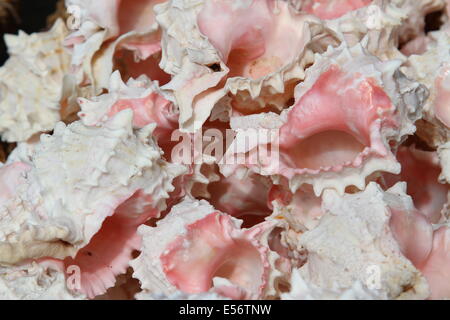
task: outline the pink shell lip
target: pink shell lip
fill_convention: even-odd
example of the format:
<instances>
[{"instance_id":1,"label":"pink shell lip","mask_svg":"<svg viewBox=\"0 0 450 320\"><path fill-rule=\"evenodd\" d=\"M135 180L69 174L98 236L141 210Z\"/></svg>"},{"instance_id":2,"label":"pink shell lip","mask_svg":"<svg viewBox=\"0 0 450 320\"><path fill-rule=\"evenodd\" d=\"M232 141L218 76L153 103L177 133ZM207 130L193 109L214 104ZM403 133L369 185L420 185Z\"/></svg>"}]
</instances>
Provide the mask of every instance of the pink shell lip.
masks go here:
<instances>
[{"instance_id":1,"label":"pink shell lip","mask_svg":"<svg viewBox=\"0 0 450 320\"><path fill-rule=\"evenodd\" d=\"M79 276L80 288L74 289L85 294L90 299L103 294L110 288L114 286L117 276L126 272L129 262L132 258L133 251L140 249L141 239L137 232L138 227L144 223L150 218L158 216L159 210L153 208L151 196L138 191L134 195L117 207L110 216L105 219L100 229L91 239L89 243L78 251L75 257L68 257L63 260L44 257L38 260L40 262L51 261L59 263L68 280L73 276L73 266L79 267L80 272Z\"/></svg>"},{"instance_id":2,"label":"pink shell lip","mask_svg":"<svg viewBox=\"0 0 450 320\"><path fill-rule=\"evenodd\" d=\"M186 235L179 236L169 244L160 258L164 273L170 282L180 290L190 293L204 292L210 290L213 286L212 282L214 277L223 277L246 292L246 298L255 298L261 295L267 283L269 265L267 259L268 249L260 244L257 239L258 235L264 228L264 224L245 230L238 230L229 216L216 211L186 227ZM223 288L219 291L230 291ZM186 273L186 269L191 271ZM234 296L230 298L240 298ZM235 290L230 290L235 293Z\"/></svg>"},{"instance_id":3,"label":"pink shell lip","mask_svg":"<svg viewBox=\"0 0 450 320\"><path fill-rule=\"evenodd\" d=\"M347 13L367 6L371 4L374 0L307 0L302 2L301 10L302 10L315 15L322 19L326 20L339 18Z\"/></svg>"},{"instance_id":4,"label":"pink shell lip","mask_svg":"<svg viewBox=\"0 0 450 320\"><path fill-rule=\"evenodd\" d=\"M433 244L431 252L425 265L421 269L422 272L427 280L430 287L431 293L430 299L450 299L450 268L448 267L450 263L450 227L442 227L434 232Z\"/></svg>"},{"instance_id":5,"label":"pink shell lip","mask_svg":"<svg viewBox=\"0 0 450 320\"><path fill-rule=\"evenodd\" d=\"M303 36L296 33L294 27L297 21L288 13L288 3L260 0L251 2L250 6L243 8L232 8L231 3L224 1L207 1L198 16L198 25L200 30L216 48L229 69L229 77L244 77L254 79L261 78L279 69L294 58L295 52L301 52L305 43ZM291 48L285 51L281 48Z\"/></svg>"}]
</instances>

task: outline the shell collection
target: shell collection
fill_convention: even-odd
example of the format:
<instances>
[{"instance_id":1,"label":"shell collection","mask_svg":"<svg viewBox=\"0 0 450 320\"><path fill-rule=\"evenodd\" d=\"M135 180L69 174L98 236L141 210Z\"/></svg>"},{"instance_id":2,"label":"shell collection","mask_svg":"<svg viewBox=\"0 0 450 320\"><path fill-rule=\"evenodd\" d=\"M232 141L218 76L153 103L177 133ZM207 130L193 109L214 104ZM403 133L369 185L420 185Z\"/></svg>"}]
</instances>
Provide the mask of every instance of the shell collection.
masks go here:
<instances>
[{"instance_id":1,"label":"shell collection","mask_svg":"<svg viewBox=\"0 0 450 320\"><path fill-rule=\"evenodd\" d=\"M0 134L3 142L17 144L0 168L0 299L450 299L450 0L65 0L46 31L4 36L10 57L0 69ZM435 27L428 25L432 14Z\"/></svg>"}]
</instances>

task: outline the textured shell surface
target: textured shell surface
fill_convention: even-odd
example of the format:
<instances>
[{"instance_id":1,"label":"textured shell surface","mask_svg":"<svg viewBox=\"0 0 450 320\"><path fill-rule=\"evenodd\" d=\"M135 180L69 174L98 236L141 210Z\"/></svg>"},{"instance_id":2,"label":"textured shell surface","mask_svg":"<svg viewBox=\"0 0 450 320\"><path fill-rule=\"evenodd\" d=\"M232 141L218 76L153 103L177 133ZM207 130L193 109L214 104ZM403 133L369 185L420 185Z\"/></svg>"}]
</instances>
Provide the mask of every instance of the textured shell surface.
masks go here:
<instances>
[{"instance_id":1,"label":"textured shell surface","mask_svg":"<svg viewBox=\"0 0 450 320\"><path fill-rule=\"evenodd\" d=\"M9 57L0 69L0 168L0 299L23 300L119 300L266 300L450 300L450 0L62 0L44 30L5 36Z\"/></svg>"}]
</instances>

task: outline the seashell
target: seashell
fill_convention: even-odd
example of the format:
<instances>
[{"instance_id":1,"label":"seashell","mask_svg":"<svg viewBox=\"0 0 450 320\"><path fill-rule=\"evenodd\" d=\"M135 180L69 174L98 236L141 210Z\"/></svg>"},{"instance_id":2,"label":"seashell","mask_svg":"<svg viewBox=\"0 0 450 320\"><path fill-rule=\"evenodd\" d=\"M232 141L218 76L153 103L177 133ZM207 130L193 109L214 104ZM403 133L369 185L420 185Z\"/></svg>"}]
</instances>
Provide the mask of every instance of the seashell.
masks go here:
<instances>
[{"instance_id":1,"label":"seashell","mask_svg":"<svg viewBox=\"0 0 450 320\"><path fill-rule=\"evenodd\" d=\"M422 1L406 0L393 0L393 4L400 8L405 14L405 20L402 24L399 31L400 39L400 43L404 43L409 40L424 34L425 26L425 16L430 13L436 12L444 9L446 4L446 0L426 0Z\"/></svg>"},{"instance_id":2,"label":"seashell","mask_svg":"<svg viewBox=\"0 0 450 320\"><path fill-rule=\"evenodd\" d=\"M178 116L175 112L173 104L169 101L165 99L157 84L146 77L142 76L136 80L131 79L125 84L122 80L119 72L115 71L111 76L108 88L108 93L92 98L91 100L80 98L79 102L81 109L78 115L84 124L88 126L98 125L122 110L129 109L133 109L133 126L137 128L141 128L151 123L155 123L156 127L153 134L160 143L165 140L169 140L173 131L177 128L178 120Z\"/></svg>"},{"instance_id":3,"label":"seashell","mask_svg":"<svg viewBox=\"0 0 450 320\"><path fill-rule=\"evenodd\" d=\"M314 53L324 51L328 45L335 45L339 43L338 37L332 32L326 29L313 17L291 11L286 3L281 1L239 1L234 5L225 1L200 1L185 0L167 2L155 7L156 18L162 29L162 56L160 67L167 73L172 74L172 80L162 88L172 94L180 110L180 130L193 133L200 128L210 115L214 106L226 96L231 96L230 107L239 112L248 114L270 109L281 110L291 98L292 90L295 84L304 79L304 69L313 62ZM279 49L288 46L296 49L285 51Z\"/></svg>"},{"instance_id":4,"label":"seashell","mask_svg":"<svg viewBox=\"0 0 450 320\"><path fill-rule=\"evenodd\" d=\"M58 263L49 262L43 263L39 263L33 262L28 264L12 267L0 267L0 298L3 300L76 300L86 299L83 295L71 290L67 286L65 276Z\"/></svg>"},{"instance_id":5,"label":"seashell","mask_svg":"<svg viewBox=\"0 0 450 320\"><path fill-rule=\"evenodd\" d=\"M82 273L82 290L90 297L104 293L108 287L114 285L114 276L125 272L133 250L139 247L140 239L136 232L137 227L152 217L157 217L164 207L168 192L173 191L172 180L185 171L183 167L161 160L161 151L149 136L154 128L153 124L137 131L132 130L132 111L126 110L119 113L100 127L86 127L80 121L67 126L61 123L56 126L53 136L41 136L41 142L35 147L31 165L18 162L1 168L2 174L16 177L14 185L2 187L10 192L4 194L1 223L0 264L14 264L27 259L34 259L48 256L63 260L69 266L78 264ZM114 233L114 242L110 239ZM98 148L92 149L93 144Z\"/></svg>"},{"instance_id":6,"label":"seashell","mask_svg":"<svg viewBox=\"0 0 450 320\"><path fill-rule=\"evenodd\" d=\"M74 30L67 38L65 42L72 51L72 68L79 82L91 86L91 96L101 93L102 89L107 87L110 75L115 70L114 55L122 49L130 51L132 59L128 59L128 65L134 60L144 60L160 52L160 33L154 17L153 6L166 0L120 0L108 1L102 0L93 2L82 0L66 0L66 6L74 11L73 21L71 23ZM154 66L155 62L152 57L148 62ZM168 75L160 75L166 79Z\"/></svg>"},{"instance_id":7,"label":"seashell","mask_svg":"<svg viewBox=\"0 0 450 320\"><path fill-rule=\"evenodd\" d=\"M5 39L10 56L4 66L0 68L0 132L2 139L11 142L24 141L38 133L52 130L57 122L61 119L60 110L60 104L62 97L63 79L69 68L70 57L62 45L63 40L68 32L62 20L57 20L49 31L28 35L21 31L16 35L6 35ZM23 87L23 83L28 84Z\"/></svg>"},{"instance_id":8,"label":"seashell","mask_svg":"<svg viewBox=\"0 0 450 320\"><path fill-rule=\"evenodd\" d=\"M182 202L172 208L171 212L162 220L158 222L156 227L140 226L139 231L143 238L141 255L130 263L134 270L134 276L139 279L144 292L168 295L181 291L186 293L193 294L212 291L224 296L236 299L261 298L273 292L272 286L277 274L276 269L270 270L271 261L277 260L277 254L269 249L266 238L276 224L275 222L265 222L248 229L240 229L241 221L216 210L204 200L197 201L186 198ZM190 270L189 274L185 274L186 267Z\"/></svg>"},{"instance_id":9,"label":"seashell","mask_svg":"<svg viewBox=\"0 0 450 320\"><path fill-rule=\"evenodd\" d=\"M324 289L317 286L310 282L307 282L302 276L299 269L294 269L292 273L292 277L290 282L292 286L289 292L282 294L282 299L285 300L377 300L384 299L376 291L368 288L361 281L355 281L353 285L347 289Z\"/></svg>"},{"instance_id":10,"label":"seashell","mask_svg":"<svg viewBox=\"0 0 450 320\"><path fill-rule=\"evenodd\" d=\"M390 219L393 214L390 210L391 202L395 206L401 204L401 198L396 198L396 193L388 191L384 193L379 186L371 182L363 192L341 196L332 190L327 190L323 196L323 209L325 213L317 227L304 233L300 238L300 242L308 252L307 263L298 270L305 280L321 288L331 290L348 290L354 285L355 281L359 281L370 288L375 288L379 296L391 299L426 299L429 294L427 282L409 260L404 257L390 227Z\"/></svg>"},{"instance_id":11,"label":"seashell","mask_svg":"<svg viewBox=\"0 0 450 320\"><path fill-rule=\"evenodd\" d=\"M297 232L301 232L313 229L317 226L323 214L321 206L322 203L321 198L315 195L311 187L303 187L298 189L295 193L291 193L287 185L273 185L270 191L269 201L272 203L273 209L273 216L278 219L285 219L291 228Z\"/></svg>"},{"instance_id":12,"label":"seashell","mask_svg":"<svg viewBox=\"0 0 450 320\"><path fill-rule=\"evenodd\" d=\"M450 92L449 86L450 76L450 33L443 31L437 31L429 34L426 49L422 54L418 55L413 54L408 59L408 65L403 69L408 76L413 77L425 85L430 90L430 96L424 105L423 112L423 118L417 124L418 130L417 135L425 141L431 146L438 149L438 153L442 168L441 181L450 182L450 169L447 160L450 154L448 148L450 121L450 114L448 111L448 100Z\"/></svg>"},{"instance_id":13,"label":"seashell","mask_svg":"<svg viewBox=\"0 0 450 320\"><path fill-rule=\"evenodd\" d=\"M383 62L367 53L360 45L350 48L344 44L337 49L331 49L321 56L317 56L315 64L307 70L307 80L296 87L296 100L293 106L286 110L279 116L272 113L243 117L231 118L231 126L237 133L234 144L242 144L249 129L263 132L265 128L273 130L268 142L263 133L259 133L253 144L239 148L232 144L220 171L226 176L244 166L262 175L270 175L277 184L282 183L281 178L289 179L289 187L293 193L303 184L311 184L317 197L325 188L332 188L343 194L346 187L355 186L361 190L364 189L367 177L379 171L399 174L400 166L391 150L401 143L405 136L415 132L414 122L420 118L422 105L427 96L427 90L418 83L408 79L398 69L401 63L396 61ZM243 166L232 161L239 154L244 154L250 159ZM260 155L272 153L268 161Z\"/></svg>"},{"instance_id":14,"label":"seashell","mask_svg":"<svg viewBox=\"0 0 450 320\"><path fill-rule=\"evenodd\" d=\"M148 293L142 292L135 296L140 300L231 300L228 298L220 295L214 292L205 292L201 293L189 294L181 292L177 292L171 295L155 294Z\"/></svg>"}]
</instances>

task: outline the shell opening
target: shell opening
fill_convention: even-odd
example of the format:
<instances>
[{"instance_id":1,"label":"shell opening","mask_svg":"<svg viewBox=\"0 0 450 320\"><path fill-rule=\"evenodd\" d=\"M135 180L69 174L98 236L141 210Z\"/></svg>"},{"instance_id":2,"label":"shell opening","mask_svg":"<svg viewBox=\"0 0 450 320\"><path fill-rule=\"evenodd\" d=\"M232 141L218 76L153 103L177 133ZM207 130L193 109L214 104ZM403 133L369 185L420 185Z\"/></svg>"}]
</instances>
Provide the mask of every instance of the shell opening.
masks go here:
<instances>
[{"instance_id":1,"label":"shell opening","mask_svg":"<svg viewBox=\"0 0 450 320\"><path fill-rule=\"evenodd\" d=\"M311 136L298 142L293 146L289 148L282 148L282 156L284 161L292 167L308 169L318 169L330 167L334 167L350 163L367 147L351 134L341 131L335 131L331 130L318 133Z\"/></svg>"}]
</instances>

